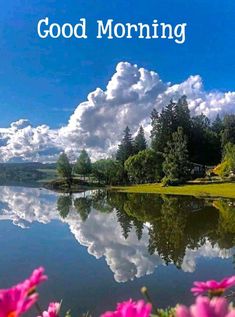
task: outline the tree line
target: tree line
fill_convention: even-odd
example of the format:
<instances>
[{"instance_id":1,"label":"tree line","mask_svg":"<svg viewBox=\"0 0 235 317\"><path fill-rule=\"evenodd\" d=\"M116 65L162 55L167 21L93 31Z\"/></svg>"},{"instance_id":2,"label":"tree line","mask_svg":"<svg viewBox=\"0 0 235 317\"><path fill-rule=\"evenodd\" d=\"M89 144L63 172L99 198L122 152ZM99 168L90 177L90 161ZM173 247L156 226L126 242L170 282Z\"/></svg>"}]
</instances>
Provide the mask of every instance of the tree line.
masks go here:
<instances>
[{"instance_id":1,"label":"tree line","mask_svg":"<svg viewBox=\"0 0 235 317\"><path fill-rule=\"evenodd\" d=\"M57 170L59 175L71 182L74 175L81 175L83 178L90 177L100 183L113 185L116 184L163 182L163 184L175 184L182 183L193 177L192 173L192 169L195 164L199 164L202 166L214 166L218 165L215 171L221 176L228 176L231 172L235 172L235 115L225 115L222 119L218 114L214 121L210 121L208 117L203 114L191 116L186 96L182 96L176 102L172 100L159 112L154 108L151 114L151 129L150 142L147 142L144 131L144 127L140 126L137 134L134 138L128 126L123 130L123 136L119 144L115 156L111 158L98 160L92 163L90 157L85 149L82 150L75 164L70 163L65 153L60 154L57 164Z\"/></svg>"}]
</instances>

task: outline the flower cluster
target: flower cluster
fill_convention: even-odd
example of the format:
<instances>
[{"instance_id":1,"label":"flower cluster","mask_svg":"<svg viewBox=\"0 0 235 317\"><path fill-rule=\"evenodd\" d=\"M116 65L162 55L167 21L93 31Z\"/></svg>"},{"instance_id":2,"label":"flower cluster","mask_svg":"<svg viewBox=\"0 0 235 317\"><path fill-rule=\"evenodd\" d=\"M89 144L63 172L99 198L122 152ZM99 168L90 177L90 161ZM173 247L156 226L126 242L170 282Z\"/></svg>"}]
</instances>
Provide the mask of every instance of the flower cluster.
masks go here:
<instances>
[{"instance_id":1,"label":"flower cluster","mask_svg":"<svg viewBox=\"0 0 235 317\"><path fill-rule=\"evenodd\" d=\"M16 285L8 289L0 290L0 317L18 317L27 311L35 304L38 299L38 294L36 289L38 285L47 279L47 277L44 273L44 269L41 267L35 270L34 270L31 276L23 282ZM53 303L49 305L48 311L43 312L41 317L57 317L58 315L59 306L58 303Z\"/></svg>"},{"instance_id":2,"label":"flower cluster","mask_svg":"<svg viewBox=\"0 0 235 317\"><path fill-rule=\"evenodd\" d=\"M189 308L185 307L187 306L181 305L176 308L176 317L235 317L235 309L229 306L229 304L227 300L223 297L215 297L211 299L207 297L203 296L199 296L196 300L195 304Z\"/></svg>"},{"instance_id":3,"label":"flower cluster","mask_svg":"<svg viewBox=\"0 0 235 317\"><path fill-rule=\"evenodd\" d=\"M225 291L235 285L235 276L226 278L219 282L212 280L204 282L194 282L194 286L191 290L197 297L195 303L189 307L182 305L178 305L174 308L171 308L164 310L158 308L154 308L152 304L146 303L142 300L136 301L131 300L117 304L116 311L108 311L101 315L101 317L169 317L235 317L235 309L231 302L230 304L224 295ZM24 281L8 289L0 289L0 317L19 317L31 308L37 301L39 296L37 290L37 286L48 278L44 273L44 269L41 267L33 271L32 275ZM49 304L48 310L41 312L41 311L37 303L37 307L40 311L40 315L36 317L59 317L60 303L54 302Z\"/></svg>"},{"instance_id":4,"label":"flower cluster","mask_svg":"<svg viewBox=\"0 0 235 317\"><path fill-rule=\"evenodd\" d=\"M219 282L215 281L216 280L211 280L204 282L194 282L194 286L191 290L196 296L207 292L209 296L219 296L223 294L227 289L233 287L235 284L235 276L231 276L233 277L226 278Z\"/></svg>"},{"instance_id":5,"label":"flower cluster","mask_svg":"<svg viewBox=\"0 0 235 317\"><path fill-rule=\"evenodd\" d=\"M152 307L152 305L148 303L147 304L142 300L135 302L130 299L129 301L123 302L118 304L117 307L116 311L109 311L100 316L102 317L149 317L151 313Z\"/></svg>"}]
</instances>

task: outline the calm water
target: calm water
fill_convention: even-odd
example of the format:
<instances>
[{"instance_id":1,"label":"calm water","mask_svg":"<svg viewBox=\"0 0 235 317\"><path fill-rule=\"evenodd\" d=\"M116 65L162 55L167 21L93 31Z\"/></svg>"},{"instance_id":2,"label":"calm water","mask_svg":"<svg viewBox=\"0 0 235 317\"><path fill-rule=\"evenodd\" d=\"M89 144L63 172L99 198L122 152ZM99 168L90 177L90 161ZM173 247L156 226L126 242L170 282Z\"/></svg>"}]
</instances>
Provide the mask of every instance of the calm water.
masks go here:
<instances>
[{"instance_id":1,"label":"calm water","mask_svg":"<svg viewBox=\"0 0 235 317\"><path fill-rule=\"evenodd\" d=\"M72 195L62 195L49 191L32 188L12 187L0 187L0 288L4 288L25 278L36 266L44 265L50 280L41 287L40 303L43 308L51 300L63 300L64 311L71 308L73 312L85 312L90 310L95 317L105 310L114 308L116 302L132 297L136 299L141 297L139 290L143 285L148 287L157 304L161 306L173 305L183 301L189 303L193 300L188 292L194 280L202 280L210 278L220 278L234 273L233 259L235 240L235 201L227 199L205 200L190 198L141 194L130 194L106 193L102 191L95 191ZM34 316L36 312L32 311L30 315Z\"/></svg>"}]
</instances>

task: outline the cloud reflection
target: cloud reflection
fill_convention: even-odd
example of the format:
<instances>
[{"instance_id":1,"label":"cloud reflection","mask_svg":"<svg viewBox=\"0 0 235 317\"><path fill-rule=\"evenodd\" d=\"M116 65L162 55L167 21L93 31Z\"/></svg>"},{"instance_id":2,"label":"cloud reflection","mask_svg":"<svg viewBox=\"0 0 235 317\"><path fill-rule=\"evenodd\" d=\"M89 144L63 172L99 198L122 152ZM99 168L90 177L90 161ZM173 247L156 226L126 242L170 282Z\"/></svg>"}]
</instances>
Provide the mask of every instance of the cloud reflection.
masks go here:
<instances>
[{"instance_id":1,"label":"cloud reflection","mask_svg":"<svg viewBox=\"0 0 235 317\"><path fill-rule=\"evenodd\" d=\"M114 275L114 279L118 282L125 282L129 280L153 273L158 266L165 265L164 260L159 256L157 252L150 254L148 249L149 241L149 224L143 225L142 238L138 240L134 227L131 228L127 238L125 239L122 232L122 228L119 223L116 210L114 209L107 213L101 212L93 206L89 207L90 212L86 214L86 221L82 218L77 207L73 204L69 205L69 210L64 209L66 213L63 218L58 211L58 202L59 194L44 189L12 187L1 187L0 194L0 220L10 220L16 225L24 229L28 227L34 222L38 222L46 224L54 220L59 220L68 225L72 234L81 245L86 246L89 253L98 259L104 257L107 263ZM197 259L202 257L217 258L228 258L232 256L232 250L220 249L217 243L213 244L206 238L204 244L194 249L186 248L185 255L180 268L185 272L193 272L196 268ZM77 199L86 197L90 199L91 192L74 194L73 202Z\"/></svg>"}]
</instances>

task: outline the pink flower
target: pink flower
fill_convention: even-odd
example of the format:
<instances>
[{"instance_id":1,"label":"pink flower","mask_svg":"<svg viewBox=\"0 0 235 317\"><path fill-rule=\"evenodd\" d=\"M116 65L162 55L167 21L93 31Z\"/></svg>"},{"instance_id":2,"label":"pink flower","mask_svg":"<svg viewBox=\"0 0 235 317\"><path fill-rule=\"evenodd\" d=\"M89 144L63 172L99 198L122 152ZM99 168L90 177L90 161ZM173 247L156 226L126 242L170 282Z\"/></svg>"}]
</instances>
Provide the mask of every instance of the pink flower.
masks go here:
<instances>
[{"instance_id":1,"label":"pink flower","mask_svg":"<svg viewBox=\"0 0 235 317\"><path fill-rule=\"evenodd\" d=\"M235 276L231 276L233 277L226 278L218 282L214 280L210 280L206 282L194 282L194 286L191 290L194 294L195 295L199 295L205 293L203 292L208 292L210 295L219 296L223 294L226 289L230 288L235 285Z\"/></svg>"},{"instance_id":2,"label":"pink flower","mask_svg":"<svg viewBox=\"0 0 235 317\"><path fill-rule=\"evenodd\" d=\"M31 276L23 282L16 285L9 289L0 290L0 317L16 317L21 316L25 312L36 302L38 298L38 294L36 292L36 286L48 278L43 274L45 270L41 267L35 270L34 270Z\"/></svg>"},{"instance_id":3,"label":"pink flower","mask_svg":"<svg viewBox=\"0 0 235 317\"><path fill-rule=\"evenodd\" d=\"M34 292L37 286L44 281L47 280L47 276L45 275L44 274L44 269L43 267L39 267L39 268L34 270L29 278L24 281L23 284L26 284L28 288L29 293L32 292Z\"/></svg>"},{"instance_id":4,"label":"pink flower","mask_svg":"<svg viewBox=\"0 0 235 317\"><path fill-rule=\"evenodd\" d=\"M0 290L0 317L16 317L20 316L24 313L36 302L38 298L38 294L34 293L29 296L28 294L28 290L27 286L23 284L15 286L10 289L4 290Z\"/></svg>"},{"instance_id":5,"label":"pink flower","mask_svg":"<svg viewBox=\"0 0 235 317\"><path fill-rule=\"evenodd\" d=\"M180 305L176 307L176 317L234 317L235 315L235 309L229 307L229 304L225 298L221 297L216 297L211 300L207 297L200 296L196 299L196 303L189 308L183 305Z\"/></svg>"},{"instance_id":6,"label":"pink flower","mask_svg":"<svg viewBox=\"0 0 235 317\"><path fill-rule=\"evenodd\" d=\"M147 303L147 304L142 300L140 300L136 302L134 302L130 299L129 301L123 302L118 304L117 307L116 311L108 311L100 316L103 317L149 317L151 312L152 307L151 304Z\"/></svg>"},{"instance_id":7,"label":"pink flower","mask_svg":"<svg viewBox=\"0 0 235 317\"><path fill-rule=\"evenodd\" d=\"M54 303L50 303L47 311L44 311L42 314L42 316L37 316L40 317L58 317L59 312L60 308L60 303L56 302Z\"/></svg>"}]
</instances>

